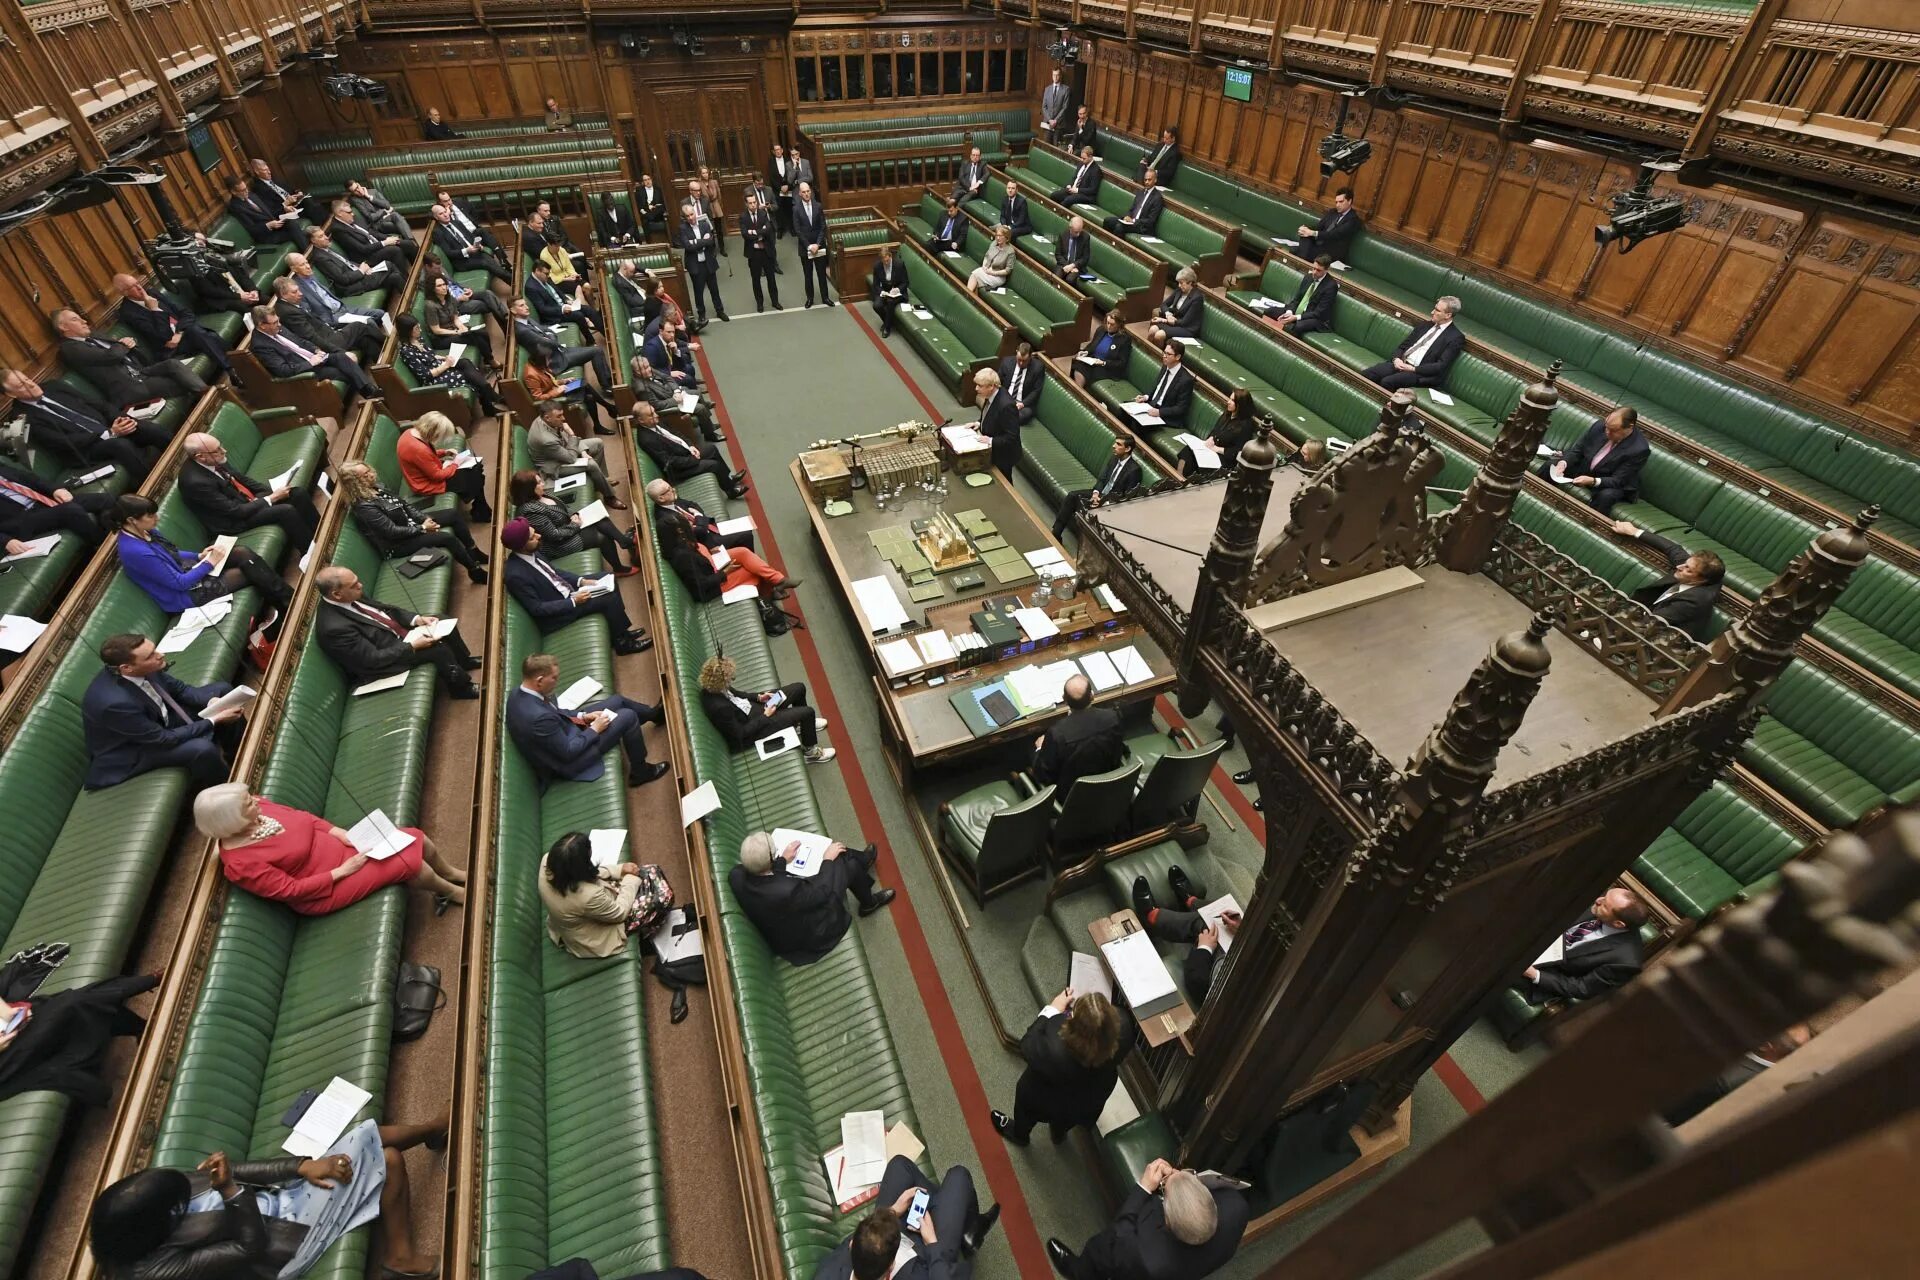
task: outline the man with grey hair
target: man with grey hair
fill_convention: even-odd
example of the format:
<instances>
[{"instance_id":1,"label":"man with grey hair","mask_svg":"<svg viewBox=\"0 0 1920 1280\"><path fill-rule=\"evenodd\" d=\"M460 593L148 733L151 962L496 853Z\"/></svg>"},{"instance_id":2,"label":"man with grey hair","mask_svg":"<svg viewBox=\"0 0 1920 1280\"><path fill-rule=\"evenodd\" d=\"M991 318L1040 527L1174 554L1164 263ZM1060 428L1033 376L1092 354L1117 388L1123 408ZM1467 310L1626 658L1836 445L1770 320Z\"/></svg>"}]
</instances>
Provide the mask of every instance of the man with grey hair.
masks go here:
<instances>
[{"instance_id":1,"label":"man with grey hair","mask_svg":"<svg viewBox=\"0 0 1920 1280\"><path fill-rule=\"evenodd\" d=\"M1010 480L1022 451L1020 436L1021 421L1018 407L1012 399L1003 392L1000 373L990 367L976 371L973 380L976 402L982 411L977 430L990 442L992 465Z\"/></svg>"},{"instance_id":2,"label":"man with grey hair","mask_svg":"<svg viewBox=\"0 0 1920 1280\"><path fill-rule=\"evenodd\" d=\"M379 328L370 329L357 321L349 325L337 324L307 305L307 282L288 274L275 280L273 286L277 301L276 310L288 332L301 341L319 350L330 352L351 351L363 366L372 364L377 359L384 344L384 335Z\"/></svg>"},{"instance_id":3,"label":"man with grey hair","mask_svg":"<svg viewBox=\"0 0 1920 1280\"><path fill-rule=\"evenodd\" d=\"M1071 1280L1101 1280L1115 1276L1134 1280L1198 1280L1225 1265L1236 1252L1249 1218L1249 1205L1241 1191L1223 1184L1212 1187L1196 1172L1177 1169L1164 1159L1155 1159L1144 1170L1111 1224L1086 1242L1077 1256L1057 1239L1049 1239L1046 1250L1056 1273Z\"/></svg>"},{"instance_id":4,"label":"man with grey hair","mask_svg":"<svg viewBox=\"0 0 1920 1280\"><path fill-rule=\"evenodd\" d=\"M349 257L364 263L383 263L404 277L411 267L413 240L392 234L381 235L360 224L357 215L349 200L341 199L333 203L330 233L335 241Z\"/></svg>"},{"instance_id":5,"label":"man with grey hair","mask_svg":"<svg viewBox=\"0 0 1920 1280\"><path fill-rule=\"evenodd\" d=\"M188 460L181 467L176 481L183 501L208 532L218 536L236 535L270 524L284 529L290 547L301 550L310 544L320 520L307 488L313 476L300 476L297 469L286 485L278 486L231 469L224 443L212 433L193 432L181 443Z\"/></svg>"},{"instance_id":6,"label":"man with grey hair","mask_svg":"<svg viewBox=\"0 0 1920 1280\"><path fill-rule=\"evenodd\" d=\"M630 362L630 386L639 401L649 404L661 415L684 412L692 417L703 438L712 443L723 443L726 438L715 422L711 400L702 392L677 386L666 372L653 365L643 352L636 352ZM683 404L690 404L692 409L682 409Z\"/></svg>"},{"instance_id":7,"label":"man with grey hair","mask_svg":"<svg viewBox=\"0 0 1920 1280\"><path fill-rule=\"evenodd\" d=\"M1389 360L1374 365L1363 371L1363 376L1389 390L1420 387L1439 387L1444 384L1452 366L1464 348L1464 337L1453 320L1462 307L1458 297L1444 296L1436 300L1427 323L1416 326L1394 351Z\"/></svg>"},{"instance_id":8,"label":"man with grey hair","mask_svg":"<svg viewBox=\"0 0 1920 1280\"><path fill-rule=\"evenodd\" d=\"M347 305L314 270L313 265L305 254L296 252L288 255L285 262L290 277L300 286L303 306L326 323L341 328L365 326L390 335L394 327L391 315L382 309Z\"/></svg>"},{"instance_id":9,"label":"man with grey hair","mask_svg":"<svg viewBox=\"0 0 1920 1280\"><path fill-rule=\"evenodd\" d=\"M320 648L354 684L398 675L428 663L436 667L442 687L456 700L477 700L481 694L469 673L480 668L482 660L470 652L456 626L443 630L442 619L365 597L363 584L355 573L344 566L330 565L316 573L315 583L323 601L315 619L315 638Z\"/></svg>"},{"instance_id":10,"label":"man with grey hair","mask_svg":"<svg viewBox=\"0 0 1920 1280\"><path fill-rule=\"evenodd\" d=\"M803 857L802 841L792 840L776 850L771 833L759 830L743 839L739 863L729 871L729 884L736 899L775 953L795 965L811 964L829 954L853 923L843 896L850 891L858 903L859 916L865 917L886 907L897 896L893 889L876 889L872 875L878 849L872 842L857 850L835 840L813 857Z\"/></svg>"},{"instance_id":11,"label":"man with grey hair","mask_svg":"<svg viewBox=\"0 0 1920 1280\"><path fill-rule=\"evenodd\" d=\"M51 323L59 338L58 350L66 369L79 374L99 389L104 398L122 410L130 406L173 397L198 397L208 385L183 362L173 357L150 362L138 351L135 337L112 338L98 335L79 312L68 307L52 312Z\"/></svg>"}]
</instances>

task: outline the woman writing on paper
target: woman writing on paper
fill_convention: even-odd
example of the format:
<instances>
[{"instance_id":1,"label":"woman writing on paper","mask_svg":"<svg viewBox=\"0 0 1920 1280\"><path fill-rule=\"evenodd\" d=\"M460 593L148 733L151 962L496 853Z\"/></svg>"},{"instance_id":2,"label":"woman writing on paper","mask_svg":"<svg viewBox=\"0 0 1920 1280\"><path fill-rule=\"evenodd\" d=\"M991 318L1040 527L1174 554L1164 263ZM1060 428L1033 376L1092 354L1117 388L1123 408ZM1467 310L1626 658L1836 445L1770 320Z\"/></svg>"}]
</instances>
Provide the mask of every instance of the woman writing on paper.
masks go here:
<instances>
[{"instance_id":1,"label":"woman writing on paper","mask_svg":"<svg viewBox=\"0 0 1920 1280\"><path fill-rule=\"evenodd\" d=\"M1119 1062L1133 1043L1134 1018L1098 992L1077 996L1069 987L1043 1008L1023 1036L1019 1048L1027 1066L1017 1082L1013 1115L992 1110L991 1123L1006 1141L1025 1146L1035 1125L1045 1121L1056 1144L1064 1142L1075 1126L1094 1124L1117 1082Z\"/></svg>"},{"instance_id":2,"label":"woman writing on paper","mask_svg":"<svg viewBox=\"0 0 1920 1280\"><path fill-rule=\"evenodd\" d=\"M1217 471L1230 471L1235 464L1241 449L1252 439L1258 428L1251 391L1246 388L1236 388L1231 392L1227 412L1216 422L1213 432L1205 441L1206 446L1218 459L1218 467L1203 468L1198 461L1192 446L1183 445L1176 457L1182 479L1191 479Z\"/></svg>"},{"instance_id":3,"label":"woman writing on paper","mask_svg":"<svg viewBox=\"0 0 1920 1280\"><path fill-rule=\"evenodd\" d=\"M110 1185L93 1203L90 1226L90 1249L111 1280L292 1280L307 1273L338 1240L352 1231L379 1220L381 1272L389 1280L426 1280L440 1273L435 1259L414 1249L407 1173L401 1152L416 1145L444 1151L450 1118L444 1114L431 1124L379 1124L370 1118L344 1132L330 1149L309 1160L298 1157L235 1163L223 1151L211 1154L192 1171L150 1167Z\"/></svg>"},{"instance_id":4,"label":"woman writing on paper","mask_svg":"<svg viewBox=\"0 0 1920 1280\"><path fill-rule=\"evenodd\" d=\"M108 530L115 534L115 545L124 573L165 612L173 616L251 586L258 590L266 603L265 639L276 640L294 593L270 566L245 546L235 545L223 554L211 546L198 552L184 551L168 540L158 529L157 504L139 494L121 494L102 518Z\"/></svg>"},{"instance_id":5,"label":"woman writing on paper","mask_svg":"<svg viewBox=\"0 0 1920 1280\"><path fill-rule=\"evenodd\" d=\"M625 861L613 866L599 866L593 861L591 839L587 832L577 831L560 836L540 862L538 891L546 912L549 937L571 955L587 959L604 958L622 951L629 933L652 931L672 905L672 890L658 867Z\"/></svg>"},{"instance_id":6,"label":"woman writing on paper","mask_svg":"<svg viewBox=\"0 0 1920 1280\"><path fill-rule=\"evenodd\" d=\"M348 832L316 816L253 795L243 783L230 782L205 789L194 801L194 817L200 833L216 842L223 873L229 881L262 898L279 902L302 915L323 915L346 907L391 884L408 883L435 892L437 912L465 900L466 875L443 861L431 841L417 828L397 828L408 844L385 859L373 859L353 846Z\"/></svg>"}]
</instances>

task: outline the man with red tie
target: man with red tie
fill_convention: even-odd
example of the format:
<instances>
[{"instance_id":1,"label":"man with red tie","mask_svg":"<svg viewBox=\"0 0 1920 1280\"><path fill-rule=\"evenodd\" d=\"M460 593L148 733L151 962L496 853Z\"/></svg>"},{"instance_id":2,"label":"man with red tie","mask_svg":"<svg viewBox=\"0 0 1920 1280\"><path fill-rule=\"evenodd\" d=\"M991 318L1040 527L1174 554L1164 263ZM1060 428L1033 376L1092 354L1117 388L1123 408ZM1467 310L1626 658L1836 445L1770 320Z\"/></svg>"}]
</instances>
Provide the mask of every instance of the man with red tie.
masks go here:
<instances>
[{"instance_id":1,"label":"man with red tie","mask_svg":"<svg viewBox=\"0 0 1920 1280\"><path fill-rule=\"evenodd\" d=\"M0 545L9 556L25 549L25 543L48 533L69 532L81 538L88 548L98 545L104 535L99 515L113 504L113 495L100 493L75 494L23 468L0 461Z\"/></svg>"},{"instance_id":2,"label":"man with red tie","mask_svg":"<svg viewBox=\"0 0 1920 1280\"><path fill-rule=\"evenodd\" d=\"M194 432L182 444L189 460L181 469L177 480L184 502L211 534L234 535L268 524L280 525L286 532L291 546L303 549L312 541L319 519L307 488L314 477L295 474L282 488L230 469L224 444L211 433Z\"/></svg>"},{"instance_id":3,"label":"man with red tie","mask_svg":"<svg viewBox=\"0 0 1920 1280\"><path fill-rule=\"evenodd\" d=\"M436 666L442 687L455 699L476 700L481 694L469 673L481 667L483 660L471 654L456 627L438 639L426 634L409 636L416 627L430 627L442 620L368 598L355 572L333 564L320 570L315 581L323 602L315 618L315 636L320 647L354 684L396 675L428 663Z\"/></svg>"}]
</instances>

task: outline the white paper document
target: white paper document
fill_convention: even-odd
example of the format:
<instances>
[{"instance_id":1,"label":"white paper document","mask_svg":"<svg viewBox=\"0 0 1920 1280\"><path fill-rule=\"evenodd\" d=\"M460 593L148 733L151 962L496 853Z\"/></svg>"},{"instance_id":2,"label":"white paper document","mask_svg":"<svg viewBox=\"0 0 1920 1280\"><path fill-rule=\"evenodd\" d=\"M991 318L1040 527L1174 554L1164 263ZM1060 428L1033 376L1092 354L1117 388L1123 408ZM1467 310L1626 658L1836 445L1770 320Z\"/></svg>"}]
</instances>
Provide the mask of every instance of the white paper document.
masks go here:
<instances>
[{"instance_id":1,"label":"white paper document","mask_svg":"<svg viewBox=\"0 0 1920 1280\"><path fill-rule=\"evenodd\" d=\"M582 473L576 473L558 478L548 486L550 494L560 494L585 485L588 481L586 475Z\"/></svg>"},{"instance_id":2,"label":"white paper document","mask_svg":"<svg viewBox=\"0 0 1920 1280\"><path fill-rule=\"evenodd\" d=\"M407 848L412 842L411 838L397 828L383 810L375 809L348 830L349 840L356 849L376 861L385 859Z\"/></svg>"},{"instance_id":3,"label":"white paper document","mask_svg":"<svg viewBox=\"0 0 1920 1280\"><path fill-rule=\"evenodd\" d=\"M958 424L941 428L942 439L953 452L958 454L990 449L992 444L980 433L974 424Z\"/></svg>"},{"instance_id":4,"label":"white paper document","mask_svg":"<svg viewBox=\"0 0 1920 1280\"><path fill-rule=\"evenodd\" d=\"M702 953L701 931L692 908L683 906L671 909L661 924L648 938L661 962L670 964Z\"/></svg>"},{"instance_id":5,"label":"white paper document","mask_svg":"<svg viewBox=\"0 0 1920 1280\"><path fill-rule=\"evenodd\" d=\"M1151 680L1153 676L1150 666L1133 645L1129 645L1113 650L1110 655L1118 671L1128 684L1136 684Z\"/></svg>"},{"instance_id":6,"label":"white paper document","mask_svg":"<svg viewBox=\"0 0 1920 1280\"><path fill-rule=\"evenodd\" d=\"M602 828L589 830L590 859L597 867L610 868L618 866L622 862L629 832L624 828Z\"/></svg>"},{"instance_id":7,"label":"white paper document","mask_svg":"<svg viewBox=\"0 0 1920 1280\"><path fill-rule=\"evenodd\" d=\"M1199 913L1208 926L1218 930L1220 952L1224 955L1230 948L1234 939L1235 931L1222 920L1223 913L1230 912L1239 913L1243 910L1233 894L1227 894L1199 908Z\"/></svg>"},{"instance_id":8,"label":"white paper document","mask_svg":"<svg viewBox=\"0 0 1920 1280\"><path fill-rule=\"evenodd\" d=\"M798 748L800 744L799 726L789 726L779 732L756 740L754 745L759 758L764 761Z\"/></svg>"},{"instance_id":9,"label":"white paper document","mask_svg":"<svg viewBox=\"0 0 1920 1280\"><path fill-rule=\"evenodd\" d=\"M468 349L468 344L461 342L455 342L447 348L446 357L457 364L465 355Z\"/></svg>"},{"instance_id":10,"label":"white paper document","mask_svg":"<svg viewBox=\"0 0 1920 1280\"><path fill-rule=\"evenodd\" d=\"M257 698L257 691L250 687L242 685L210 701L199 714L199 718L210 721L219 713L230 708L243 707Z\"/></svg>"},{"instance_id":11,"label":"white paper document","mask_svg":"<svg viewBox=\"0 0 1920 1280\"><path fill-rule=\"evenodd\" d=\"M1111 980L1099 957L1076 951L1071 954L1070 969L1067 985L1076 997L1089 994L1099 994L1111 1000L1114 993Z\"/></svg>"},{"instance_id":12,"label":"white paper document","mask_svg":"<svg viewBox=\"0 0 1920 1280\"><path fill-rule=\"evenodd\" d=\"M1161 244L1165 243L1163 239L1158 237L1143 234L1140 238L1144 242L1150 244Z\"/></svg>"},{"instance_id":13,"label":"white paper document","mask_svg":"<svg viewBox=\"0 0 1920 1280\"><path fill-rule=\"evenodd\" d=\"M461 450L454 459L457 469L469 469L481 464L481 459L470 450Z\"/></svg>"},{"instance_id":14,"label":"white paper document","mask_svg":"<svg viewBox=\"0 0 1920 1280\"><path fill-rule=\"evenodd\" d=\"M1038 550L1025 553L1025 557L1029 564L1037 570L1052 565L1067 566L1065 554L1056 546L1050 544Z\"/></svg>"},{"instance_id":15,"label":"white paper document","mask_svg":"<svg viewBox=\"0 0 1920 1280\"><path fill-rule=\"evenodd\" d=\"M1547 964L1557 964L1563 960L1565 947L1564 942L1564 935L1555 937L1551 943L1534 962L1534 967Z\"/></svg>"},{"instance_id":16,"label":"white paper document","mask_svg":"<svg viewBox=\"0 0 1920 1280\"><path fill-rule=\"evenodd\" d=\"M1350 266L1343 261L1335 260L1329 264L1332 270L1345 271L1350 270Z\"/></svg>"},{"instance_id":17,"label":"white paper document","mask_svg":"<svg viewBox=\"0 0 1920 1280\"><path fill-rule=\"evenodd\" d=\"M1115 613L1127 612L1127 608L1114 591L1110 584L1102 583L1096 590L1096 595L1109 610Z\"/></svg>"},{"instance_id":18,"label":"white paper document","mask_svg":"<svg viewBox=\"0 0 1920 1280\"><path fill-rule=\"evenodd\" d=\"M111 465L107 465L76 477L72 483L72 487L83 486L110 477L114 472L115 468Z\"/></svg>"},{"instance_id":19,"label":"white paper document","mask_svg":"<svg viewBox=\"0 0 1920 1280\"><path fill-rule=\"evenodd\" d=\"M884 1111L873 1110L847 1113L842 1119L841 1126L847 1180L856 1183L879 1183L887 1161Z\"/></svg>"},{"instance_id":20,"label":"white paper document","mask_svg":"<svg viewBox=\"0 0 1920 1280\"><path fill-rule=\"evenodd\" d=\"M1454 398L1450 395L1435 388L1427 388L1428 393L1432 400L1441 405L1451 406L1455 403Z\"/></svg>"},{"instance_id":21,"label":"white paper document","mask_svg":"<svg viewBox=\"0 0 1920 1280\"><path fill-rule=\"evenodd\" d=\"M913 642L907 639L899 639L878 644L876 650L889 676L899 676L922 665L918 650Z\"/></svg>"},{"instance_id":22,"label":"white paper document","mask_svg":"<svg viewBox=\"0 0 1920 1280\"><path fill-rule=\"evenodd\" d=\"M1564 486L1573 486L1577 484L1576 478L1565 474L1559 469L1549 471L1549 478L1553 483Z\"/></svg>"},{"instance_id":23,"label":"white paper document","mask_svg":"<svg viewBox=\"0 0 1920 1280\"><path fill-rule=\"evenodd\" d=\"M354 687L352 696L358 697L380 692L404 687L410 672L402 672L366 682Z\"/></svg>"},{"instance_id":24,"label":"white paper document","mask_svg":"<svg viewBox=\"0 0 1920 1280\"><path fill-rule=\"evenodd\" d=\"M787 872L791 875L810 878L817 875L825 860L826 852L833 842L828 836L791 829L775 828L770 833L774 855L784 857L788 846L795 844L801 846L787 863Z\"/></svg>"},{"instance_id":25,"label":"white paper document","mask_svg":"<svg viewBox=\"0 0 1920 1280\"><path fill-rule=\"evenodd\" d=\"M1118 989L1123 992L1129 1006L1137 1010L1177 994L1172 978L1149 936L1143 931L1137 931L1102 944L1101 951Z\"/></svg>"},{"instance_id":26,"label":"white paper document","mask_svg":"<svg viewBox=\"0 0 1920 1280\"><path fill-rule=\"evenodd\" d=\"M716 522L715 527L716 533L723 537L731 536L736 534L752 532L755 528L753 518L749 515Z\"/></svg>"},{"instance_id":27,"label":"white paper document","mask_svg":"<svg viewBox=\"0 0 1920 1280\"><path fill-rule=\"evenodd\" d=\"M714 782L709 780L681 797L681 815L684 828L701 818L721 808L722 804Z\"/></svg>"},{"instance_id":28,"label":"white paper document","mask_svg":"<svg viewBox=\"0 0 1920 1280\"><path fill-rule=\"evenodd\" d=\"M731 556L727 548L722 548L707 552L711 566L717 571L725 572L730 569L732 562Z\"/></svg>"},{"instance_id":29,"label":"white paper document","mask_svg":"<svg viewBox=\"0 0 1920 1280\"><path fill-rule=\"evenodd\" d=\"M1220 454L1207 445L1205 440L1190 433L1182 432L1176 438L1192 452L1196 462L1204 470L1218 469L1221 465Z\"/></svg>"},{"instance_id":30,"label":"white paper document","mask_svg":"<svg viewBox=\"0 0 1920 1280\"><path fill-rule=\"evenodd\" d=\"M432 642L439 641L452 633L458 626L457 618L440 618L429 624L415 626L408 631L404 639L409 646L422 639Z\"/></svg>"},{"instance_id":31,"label":"white paper document","mask_svg":"<svg viewBox=\"0 0 1920 1280\"><path fill-rule=\"evenodd\" d=\"M615 579L611 573L606 573L597 578L582 578L579 583L578 589L588 592L590 596L597 596L609 593L615 590L617 585Z\"/></svg>"},{"instance_id":32,"label":"white paper document","mask_svg":"<svg viewBox=\"0 0 1920 1280\"><path fill-rule=\"evenodd\" d=\"M557 695L555 700L557 705L566 711L573 711L592 699L602 691L603 686L595 679L589 676L582 676Z\"/></svg>"},{"instance_id":33,"label":"white paper document","mask_svg":"<svg viewBox=\"0 0 1920 1280\"><path fill-rule=\"evenodd\" d=\"M58 534L50 534L31 539L22 540L23 551L0 558L0 563L10 563L23 560L42 557L51 553L58 542Z\"/></svg>"},{"instance_id":34,"label":"white paper document","mask_svg":"<svg viewBox=\"0 0 1920 1280\"><path fill-rule=\"evenodd\" d=\"M300 470L298 463L269 480L269 491L285 488L291 489L295 487L295 482Z\"/></svg>"},{"instance_id":35,"label":"white paper document","mask_svg":"<svg viewBox=\"0 0 1920 1280\"><path fill-rule=\"evenodd\" d=\"M1101 365L1102 361L1088 353L1080 353L1075 355L1074 362L1095 366Z\"/></svg>"},{"instance_id":36,"label":"white paper document","mask_svg":"<svg viewBox=\"0 0 1920 1280\"><path fill-rule=\"evenodd\" d=\"M918 318L923 319L931 319L931 312L921 307L914 307L912 310L914 315Z\"/></svg>"},{"instance_id":37,"label":"white paper document","mask_svg":"<svg viewBox=\"0 0 1920 1280\"><path fill-rule=\"evenodd\" d=\"M0 615L0 651L24 654L47 628L46 624L27 616L14 614Z\"/></svg>"},{"instance_id":38,"label":"white paper document","mask_svg":"<svg viewBox=\"0 0 1920 1280\"><path fill-rule=\"evenodd\" d=\"M681 412L691 414L695 412L699 405L699 397L697 393L685 390L677 392L677 403Z\"/></svg>"},{"instance_id":39,"label":"white paper document","mask_svg":"<svg viewBox=\"0 0 1920 1280\"><path fill-rule=\"evenodd\" d=\"M608 512L602 500L597 500L578 510L579 528L585 528L608 518Z\"/></svg>"},{"instance_id":40,"label":"white paper document","mask_svg":"<svg viewBox=\"0 0 1920 1280\"><path fill-rule=\"evenodd\" d=\"M749 582L722 592L720 599L722 604L732 604L759 598L759 587L757 582Z\"/></svg>"},{"instance_id":41,"label":"white paper document","mask_svg":"<svg viewBox=\"0 0 1920 1280\"><path fill-rule=\"evenodd\" d=\"M1126 683L1119 673L1112 660L1104 651L1094 651L1082 655L1079 660L1081 668L1092 684L1096 693L1116 688Z\"/></svg>"},{"instance_id":42,"label":"white paper document","mask_svg":"<svg viewBox=\"0 0 1920 1280\"><path fill-rule=\"evenodd\" d=\"M1138 422L1147 425L1165 425L1157 408L1146 402L1124 402L1120 407Z\"/></svg>"},{"instance_id":43,"label":"white paper document","mask_svg":"<svg viewBox=\"0 0 1920 1280\"><path fill-rule=\"evenodd\" d=\"M921 633L913 638L923 662L930 664L935 664L955 660L957 654L951 639L945 631L936 629Z\"/></svg>"},{"instance_id":44,"label":"white paper document","mask_svg":"<svg viewBox=\"0 0 1920 1280\"><path fill-rule=\"evenodd\" d=\"M1012 616L1019 623L1028 641L1046 639L1058 635L1059 629L1050 616L1044 610L1028 607L1013 610Z\"/></svg>"},{"instance_id":45,"label":"white paper document","mask_svg":"<svg viewBox=\"0 0 1920 1280\"><path fill-rule=\"evenodd\" d=\"M961 253L951 250L943 251L943 256L948 258L957 259L963 257Z\"/></svg>"},{"instance_id":46,"label":"white paper document","mask_svg":"<svg viewBox=\"0 0 1920 1280\"><path fill-rule=\"evenodd\" d=\"M1272 238L1274 242L1290 248L1297 248L1299 244L1299 240L1276 236Z\"/></svg>"},{"instance_id":47,"label":"white paper document","mask_svg":"<svg viewBox=\"0 0 1920 1280\"><path fill-rule=\"evenodd\" d=\"M224 565L238 541L238 535L222 535L215 538L211 545L216 553L216 563Z\"/></svg>"},{"instance_id":48,"label":"white paper document","mask_svg":"<svg viewBox=\"0 0 1920 1280\"><path fill-rule=\"evenodd\" d=\"M875 576L852 581L851 589L871 631L877 633L905 625L910 617L900 602L891 581L886 576Z\"/></svg>"},{"instance_id":49,"label":"white paper document","mask_svg":"<svg viewBox=\"0 0 1920 1280\"><path fill-rule=\"evenodd\" d=\"M347 1129L353 1118L371 1099L371 1094L336 1075L326 1089L314 1098L283 1143L282 1149L289 1154L308 1159L317 1157L328 1151Z\"/></svg>"}]
</instances>

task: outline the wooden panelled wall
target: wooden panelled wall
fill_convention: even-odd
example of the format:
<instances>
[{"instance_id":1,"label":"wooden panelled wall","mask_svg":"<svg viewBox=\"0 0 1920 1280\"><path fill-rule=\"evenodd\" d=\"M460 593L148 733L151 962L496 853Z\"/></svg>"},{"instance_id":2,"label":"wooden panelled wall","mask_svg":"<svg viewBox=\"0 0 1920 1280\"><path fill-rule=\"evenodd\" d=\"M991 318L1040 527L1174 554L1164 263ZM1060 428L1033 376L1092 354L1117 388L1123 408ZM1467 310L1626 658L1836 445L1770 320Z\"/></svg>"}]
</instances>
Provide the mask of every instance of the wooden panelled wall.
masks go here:
<instances>
[{"instance_id":1,"label":"wooden panelled wall","mask_svg":"<svg viewBox=\"0 0 1920 1280\"><path fill-rule=\"evenodd\" d=\"M1595 248L1592 233L1609 197L1635 179L1632 168L1568 146L1501 140L1495 132L1420 111L1353 109L1346 132L1372 140L1375 156L1355 177L1320 178L1316 146L1336 121L1337 99L1318 88L1257 77L1249 104L1224 100L1222 70L1104 40L1091 50L1087 92L1095 122L1144 137L1173 122L1190 157L1324 205L1338 186L1351 184L1369 224L1576 307L1606 321L1775 381L1821 405L1849 412L1912 441L1920 388L1920 238L1832 211L1786 207L1727 187L1677 188L1690 202L1694 220L1681 231L1645 242L1628 255Z\"/></svg>"}]
</instances>

